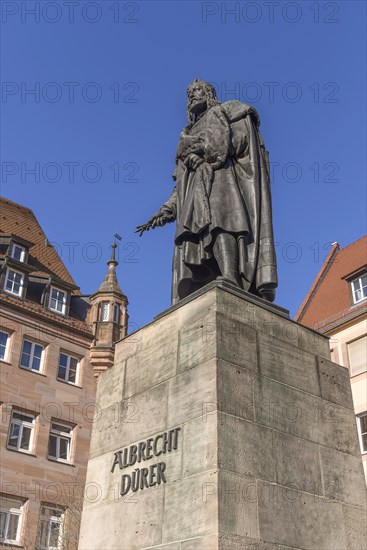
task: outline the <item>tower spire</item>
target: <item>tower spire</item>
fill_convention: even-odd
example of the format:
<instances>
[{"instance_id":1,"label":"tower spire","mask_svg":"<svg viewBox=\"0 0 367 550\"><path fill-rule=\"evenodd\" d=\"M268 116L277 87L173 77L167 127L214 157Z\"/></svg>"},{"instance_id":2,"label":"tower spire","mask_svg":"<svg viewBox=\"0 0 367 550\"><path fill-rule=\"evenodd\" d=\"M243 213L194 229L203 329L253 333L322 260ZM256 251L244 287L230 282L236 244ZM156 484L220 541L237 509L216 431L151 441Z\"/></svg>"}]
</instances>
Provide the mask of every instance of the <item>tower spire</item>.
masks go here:
<instances>
[{"instance_id":1,"label":"tower spire","mask_svg":"<svg viewBox=\"0 0 367 550\"><path fill-rule=\"evenodd\" d=\"M119 285L116 273L116 268L118 264L116 257L117 240L121 240L121 237L116 233L114 236L114 241L111 247L111 258L107 261L108 269L107 273L99 289L90 298L91 305L90 314L90 321L94 328L95 339L94 343L91 347L91 362L94 372L97 377L101 371L111 367L114 359L114 346L116 341L126 336L128 318L127 309L128 301L126 296L121 289Z\"/></svg>"},{"instance_id":2,"label":"tower spire","mask_svg":"<svg viewBox=\"0 0 367 550\"><path fill-rule=\"evenodd\" d=\"M118 234L114 234L114 241L111 247L111 258L107 262L108 267L108 271L102 283L97 292L99 293L114 292L121 295L121 296L125 296L119 285L117 278L116 272L115 268L119 265L118 261L116 259L116 250L117 246L116 239L122 240Z\"/></svg>"}]
</instances>

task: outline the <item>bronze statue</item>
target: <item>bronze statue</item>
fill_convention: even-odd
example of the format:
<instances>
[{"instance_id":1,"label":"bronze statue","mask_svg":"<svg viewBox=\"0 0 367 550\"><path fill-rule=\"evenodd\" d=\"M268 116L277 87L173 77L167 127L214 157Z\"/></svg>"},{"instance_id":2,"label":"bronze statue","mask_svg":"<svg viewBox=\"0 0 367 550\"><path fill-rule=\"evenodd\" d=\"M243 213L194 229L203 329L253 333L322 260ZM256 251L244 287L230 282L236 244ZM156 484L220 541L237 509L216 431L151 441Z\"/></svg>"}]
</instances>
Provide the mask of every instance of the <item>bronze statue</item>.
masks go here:
<instances>
[{"instance_id":1,"label":"bronze statue","mask_svg":"<svg viewBox=\"0 0 367 550\"><path fill-rule=\"evenodd\" d=\"M187 110L188 124L181 134L176 155L176 168L173 175L176 185L170 197L146 224L136 227L141 236L143 232L176 220L177 224L173 265L172 304L176 303L204 285L216 279L224 279L249 292L270 301L274 301L277 284L277 275L272 223L268 156L259 129L260 119L255 109L241 102L233 100L222 103L218 101L214 87L210 84L197 79L192 82L187 90L188 98Z\"/></svg>"}]
</instances>

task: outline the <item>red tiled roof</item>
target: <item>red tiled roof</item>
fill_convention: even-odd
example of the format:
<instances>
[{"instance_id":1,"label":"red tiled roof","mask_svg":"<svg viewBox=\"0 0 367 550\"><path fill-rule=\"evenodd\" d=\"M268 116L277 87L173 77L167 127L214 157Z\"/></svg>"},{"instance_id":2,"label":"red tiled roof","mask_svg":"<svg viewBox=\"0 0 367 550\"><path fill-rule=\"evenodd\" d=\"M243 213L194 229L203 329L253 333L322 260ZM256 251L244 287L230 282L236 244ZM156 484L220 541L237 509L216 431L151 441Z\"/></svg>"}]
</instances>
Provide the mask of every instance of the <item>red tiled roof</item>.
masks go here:
<instances>
[{"instance_id":1,"label":"red tiled roof","mask_svg":"<svg viewBox=\"0 0 367 550\"><path fill-rule=\"evenodd\" d=\"M81 332L88 336L93 337L91 328L89 326L86 322L73 316L73 312L71 312L69 317L60 316L58 313L54 313L47 309L41 304L29 300L17 298L2 292L0 295L0 302L6 305L15 306L27 311L31 312L43 318L47 322L61 323L64 326L69 326L70 334L74 331Z\"/></svg>"},{"instance_id":2,"label":"red tiled roof","mask_svg":"<svg viewBox=\"0 0 367 550\"><path fill-rule=\"evenodd\" d=\"M325 321L335 322L339 319L347 319L357 310L362 312L366 310L366 302L354 306L349 282L344 278L357 272L367 265L367 235L340 250L339 246L336 242L324 263L305 299L295 317L295 319L305 325L313 328L322 324L326 325L331 324Z\"/></svg>"},{"instance_id":3,"label":"red tiled roof","mask_svg":"<svg viewBox=\"0 0 367 550\"><path fill-rule=\"evenodd\" d=\"M76 286L74 281L55 249L48 241L46 236L32 211L28 208L4 198L0 198L0 234L8 235L13 234L23 239L30 241L35 244L30 249L30 254L36 269L34 273L40 274L53 275L68 283L72 284ZM76 289L72 294L81 294Z\"/></svg>"}]
</instances>

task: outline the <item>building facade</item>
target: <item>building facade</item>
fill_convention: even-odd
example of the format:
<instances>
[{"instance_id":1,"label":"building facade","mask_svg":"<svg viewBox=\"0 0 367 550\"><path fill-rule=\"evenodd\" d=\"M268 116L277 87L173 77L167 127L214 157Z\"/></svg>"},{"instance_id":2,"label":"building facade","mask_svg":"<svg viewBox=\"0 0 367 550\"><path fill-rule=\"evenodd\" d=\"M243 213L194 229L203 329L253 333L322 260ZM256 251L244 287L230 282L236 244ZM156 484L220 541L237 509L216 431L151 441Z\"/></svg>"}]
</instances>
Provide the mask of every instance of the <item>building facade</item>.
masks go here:
<instances>
[{"instance_id":1,"label":"building facade","mask_svg":"<svg viewBox=\"0 0 367 550\"><path fill-rule=\"evenodd\" d=\"M330 347L332 360L348 368L349 372L361 453L365 475L367 482L367 235L341 250L338 243L334 243L331 250L295 318L299 322L316 330L330 337Z\"/></svg>"},{"instance_id":2,"label":"building facade","mask_svg":"<svg viewBox=\"0 0 367 550\"><path fill-rule=\"evenodd\" d=\"M83 296L54 248L49 242L31 210L2 198L0 205L0 258L1 264L0 287L0 365L1 387L0 457L1 461L0 548L22 546L27 549L76 549L84 490L90 438L95 410L96 376L113 361L114 343L126 333L127 319L127 300L117 283L114 254L109 263L109 269L102 287L91 297Z\"/></svg>"}]
</instances>

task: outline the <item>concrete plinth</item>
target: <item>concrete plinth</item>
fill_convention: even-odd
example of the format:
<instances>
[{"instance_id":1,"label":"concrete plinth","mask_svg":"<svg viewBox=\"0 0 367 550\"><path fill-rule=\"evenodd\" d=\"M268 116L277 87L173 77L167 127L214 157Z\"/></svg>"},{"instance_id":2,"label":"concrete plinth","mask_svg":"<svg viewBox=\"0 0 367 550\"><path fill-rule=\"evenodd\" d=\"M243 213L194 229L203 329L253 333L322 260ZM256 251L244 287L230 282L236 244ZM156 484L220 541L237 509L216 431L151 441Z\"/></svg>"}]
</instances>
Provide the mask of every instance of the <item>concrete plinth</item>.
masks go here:
<instances>
[{"instance_id":1,"label":"concrete plinth","mask_svg":"<svg viewBox=\"0 0 367 550\"><path fill-rule=\"evenodd\" d=\"M156 320L117 344L114 366L101 374L98 383L96 419L93 430L88 470L86 498L81 527L80 550L136 549L183 550L283 550L298 549L329 550L365 550L367 546L365 526L366 496L348 373L347 369L331 362L326 338L290 320L284 310L267 304L222 282L212 284L159 316Z\"/></svg>"}]
</instances>

